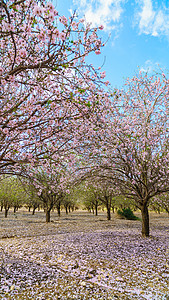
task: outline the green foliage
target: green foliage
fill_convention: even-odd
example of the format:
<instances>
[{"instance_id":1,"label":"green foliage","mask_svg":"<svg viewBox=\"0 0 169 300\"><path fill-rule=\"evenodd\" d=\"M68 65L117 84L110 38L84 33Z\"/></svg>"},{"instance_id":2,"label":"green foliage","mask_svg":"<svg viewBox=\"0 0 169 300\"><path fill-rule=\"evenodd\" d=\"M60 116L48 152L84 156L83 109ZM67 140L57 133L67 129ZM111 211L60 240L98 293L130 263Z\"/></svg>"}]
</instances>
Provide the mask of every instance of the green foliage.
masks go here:
<instances>
[{"instance_id":1,"label":"green foliage","mask_svg":"<svg viewBox=\"0 0 169 300\"><path fill-rule=\"evenodd\" d=\"M7 207L9 208L13 206L18 206L16 207L22 206L23 203L27 197L21 185L16 176L10 176L12 177L4 176L0 178L0 201L3 206L7 208Z\"/></svg>"},{"instance_id":2,"label":"green foliage","mask_svg":"<svg viewBox=\"0 0 169 300\"><path fill-rule=\"evenodd\" d=\"M125 208L121 210L116 211L118 212L116 213L120 216L126 218L124 219L133 220L141 220L139 218L135 216L130 208L126 208L125 210Z\"/></svg>"}]
</instances>

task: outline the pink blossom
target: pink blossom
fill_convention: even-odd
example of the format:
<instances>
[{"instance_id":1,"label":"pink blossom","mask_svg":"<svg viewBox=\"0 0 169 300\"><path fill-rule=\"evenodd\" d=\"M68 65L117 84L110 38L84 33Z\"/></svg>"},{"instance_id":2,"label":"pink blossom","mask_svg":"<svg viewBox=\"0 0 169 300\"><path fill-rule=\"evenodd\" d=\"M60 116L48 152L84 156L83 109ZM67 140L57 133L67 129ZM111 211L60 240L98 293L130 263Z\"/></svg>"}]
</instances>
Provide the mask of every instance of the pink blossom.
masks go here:
<instances>
[{"instance_id":1,"label":"pink blossom","mask_svg":"<svg viewBox=\"0 0 169 300\"><path fill-rule=\"evenodd\" d=\"M60 34L60 38L63 42L66 38L66 34L63 32L61 32Z\"/></svg>"},{"instance_id":2,"label":"pink blossom","mask_svg":"<svg viewBox=\"0 0 169 300\"><path fill-rule=\"evenodd\" d=\"M101 30L105 29L104 28L103 24L102 26L101 24L98 28Z\"/></svg>"},{"instance_id":3,"label":"pink blossom","mask_svg":"<svg viewBox=\"0 0 169 300\"><path fill-rule=\"evenodd\" d=\"M55 18L53 11L48 11L47 13L47 17L50 22L53 22Z\"/></svg>"},{"instance_id":4,"label":"pink blossom","mask_svg":"<svg viewBox=\"0 0 169 300\"><path fill-rule=\"evenodd\" d=\"M58 15L58 11L56 11L55 8L53 12L54 16L57 16Z\"/></svg>"},{"instance_id":5,"label":"pink blossom","mask_svg":"<svg viewBox=\"0 0 169 300\"><path fill-rule=\"evenodd\" d=\"M19 52L19 54L21 58L25 58L27 55L27 51L24 49L20 49Z\"/></svg>"},{"instance_id":6,"label":"pink blossom","mask_svg":"<svg viewBox=\"0 0 169 300\"><path fill-rule=\"evenodd\" d=\"M103 72L100 73L100 76L102 79L105 78L106 74L104 70Z\"/></svg>"},{"instance_id":7,"label":"pink blossom","mask_svg":"<svg viewBox=\"0 0 169 300\"><path fill-rule=\"evenodd\" d=\"M105 81L107 82L104 82L107 87L109 85L109 81Z\"/></svg>"},{"instance_id":8,"label":"pink blossom","mask_svg":"<svg viewBox=\"0 0 169 300\"><path fill-rule=\"evenodd\" d=\"M53 32L54 35L56 35L56 37L59 37L60 34L58 29L55 29Z\"/></svg>"},{"instance_id":9,"label":"pink blossom","mask_svg":"<svg viewBox=\"0 0 169 300\"><path fill-rule=\"evenodd\" d=\"M33 13L34 11L34 15L41 16L42 12L42 8L37 5L38 6L35 6Z\"/></svg>"},{"instance_id":10,"label":"pink blossom","mask_svg":"<svg viewBox=\"0 0 169 300\"><path fill-rule=\"evenodd\" d=\"M64 16L63 16L59 18L59 20L62 24L66 25L67 23L67 18Z\"/></svg>"},{"instance_id":11,"label":"pink blossom","mask_svg":"<svg viewBox=\"0 0 169 300\"><path fill-rule=\"evenodd\" d=\"M8 128L4 128L3 131L5 134L8 134L9 131Z\"/></svg>"},{"instance_id":12,"label":"pink blossom","mask_svg":"<svg viewBox=\"0 0 169 300\"><path fill-rule=\"evenodd\" d=\"M101 54L101 51L100 50L96 50L95 53L97 55Z\"/></svg>"},{"instance_id":13,"label":"pink blossom","mask_svg":"<svg viewBox=\"0 0 169 300\"><path fill-rule=\"evenodd\" d=\"M52 3L51 2L47 2L46 6L46 10L47 9L51 11L55 10L54 9L54 7Z\"/></svg>"}]
</instances>

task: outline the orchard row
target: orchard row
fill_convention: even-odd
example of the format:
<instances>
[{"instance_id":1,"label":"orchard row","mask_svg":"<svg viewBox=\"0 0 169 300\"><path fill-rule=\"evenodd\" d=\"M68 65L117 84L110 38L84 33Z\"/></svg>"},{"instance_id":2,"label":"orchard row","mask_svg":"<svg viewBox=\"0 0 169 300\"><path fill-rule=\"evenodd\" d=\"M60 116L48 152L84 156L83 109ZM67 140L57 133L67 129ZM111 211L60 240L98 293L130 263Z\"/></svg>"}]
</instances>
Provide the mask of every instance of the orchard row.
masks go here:
<instances>
[{"instance_id":1,"label":"orchard row","mask_svg":"<svg viewBox=\"0 0 169 300\"><path fill-rule=\"evenodd\" d=\"M98 28L93 28L82 19L78 20L75 13L69 18L59 15L51 2L32 0L10 1L0 0L0 169L1 179L7 181L8 176L17 176L24 186L29 186L29 193L38 198L45 204L48 216L46 221L50 221L50 212L53 206L64 197L68 197L77 186L83 187L83 192L92 188L98 200L109 199L116 197L123 197L131 200L142 212L142 236L149 236L149 219L148 206L152 200L159 204L162 200L168 208L169 176L169 145L168 132L169 112L168 108L169 80L166 74L160 72L151 76L140 72L131 79L126 80L125 86L119 90L111 88L108 82L104 81L105 73L101 68L97 69L85 59L93 53L99 55L104 44L99 37L99 31L103 29L102 25Z\"/></svg>"}]
</instances>

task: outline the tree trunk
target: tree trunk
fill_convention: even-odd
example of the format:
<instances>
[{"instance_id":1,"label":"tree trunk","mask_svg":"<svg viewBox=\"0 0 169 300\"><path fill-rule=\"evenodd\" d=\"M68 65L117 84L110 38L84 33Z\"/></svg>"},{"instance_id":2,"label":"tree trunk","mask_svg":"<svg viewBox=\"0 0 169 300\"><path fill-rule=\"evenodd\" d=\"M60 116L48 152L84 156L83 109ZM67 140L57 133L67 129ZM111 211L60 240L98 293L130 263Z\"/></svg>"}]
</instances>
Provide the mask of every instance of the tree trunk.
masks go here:
<instances>
[{"instance_id":1,"label":"tree trunk","mask_svg":"<svg viewBox=\"0 0 169 300\"><path fill-rule=\"evenodd\" d=\"M29 213L31 209L31 208L29 205L28 210Z\"/></svg>"},{"instance_id":2,"label":"tree trunk","mask_svg":"<svg viewBox=\"0 0 169 300\"><path fill-rule=\"evenodd\" d=\"M107 220L111 220L111 199L109 198L110 197L105 195L105 199L107 212Z\"/></svg>"},{"instance_id":3,"label":"tree trunk","mask_svg":"<svg viewBox=\"0 0 169 300\"><path fill-rule=\"evenodd\" d=\"M107 220L111 220L111 212L110 207L111 206L107 205Z\"/></svg>"},{"instance_id":4,"label":"tree trunk","mask_svg":"<svg viewBox=\"0 0 169 300\"><path fill-rule=\"evenodd\" d=\"M96 201L95 204L95 215L98 216L98 201Z\"/></svg>"},{"instance_id":5,"label":"tree trunk","mask_svg":"<svg viewBox=\"0 0 169 300\"><path fill-rule=\"evenodd\" d=\"M50 221L50 210L47 210L46 208L46 223L49 223Z\"/></svg>"},{"instance_id":6,"label":"tree trunk","mask_svg":"<svg viewBox=\"0 0 169 300\"><path fill-rule=\"evenodd\" d=\"M32 215L36 214L35 213L36 207L33 207Z\"/></svg>"},{"instance_id":7,"label":"tree trunk","mask_svg":"<svg viewBox=\"0 0 169 300\"><path fill-rule=\"evenodd\" d=\"M68 208L69 207L65 206L66 214L68 214Z\"/></svg>"},{"instance_id":8,"label":"tree trunk","mask_svg":"<svg viewBox=\"0 0 169 300\"><path fill-rule=\"evenodd\" d=\"M1 209L0 209L2 213L3 208L3 205L1 205Z\"/></svg>"},{"instance_id":9,"label":"tree trunk","mask_svg":"<svg viewBox=\"0 0 169 300\"><path fill-rule=\"evenodd\" d=\"M5 208L5 218L7 218L8 212L9 209Z\"/></svg>"},{"instance_id":10,"label":"tree trunk","mask_svg":"<svg viewBox=\"0 0 169 300\"><path fill-rule=\"evenodd\" d=\"M143 205L141 209L142 219L142 236L144 237L148 237L149 235L149 214L147 205Z\"/></svg>"},{"instance_id":11,"label":"tree trunk","mask_svg":"<svg viewBox=\"0 0 169 300\"><path fill-rule=\"evenodd\" d=\"M14 207L14 213L16 213L16 209L17 209L15 205Z\"/></svg>"},{"instance_id":12,"label":"tree trunk","mask_svg":"<svg viewBox=\"0 0 169 300\"><path fill-rule=\"evenodd\" d=\"M57 205L57 210L59 218L61 215L61 208L60 201Z\"/></svg>"},{"instance_id":13,"label":"tree trunk","mask_svg":"<svg viewBox=\"0 0 169 300\"><path fill-rule=\"evenodd\" d=\"M165 208L165 209L169 216L169 209L166 205Z\"/></svg>"}]
</instances>

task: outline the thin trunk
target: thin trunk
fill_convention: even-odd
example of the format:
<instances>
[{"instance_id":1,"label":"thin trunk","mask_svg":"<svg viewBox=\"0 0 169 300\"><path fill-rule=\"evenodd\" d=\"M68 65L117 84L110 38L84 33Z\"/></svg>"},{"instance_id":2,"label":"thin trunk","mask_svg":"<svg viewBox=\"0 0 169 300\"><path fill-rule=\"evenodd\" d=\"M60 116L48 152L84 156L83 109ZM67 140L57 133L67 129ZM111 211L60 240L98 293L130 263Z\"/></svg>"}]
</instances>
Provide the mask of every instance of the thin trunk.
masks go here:
<instances>
[{"instance_id":1,"label":"thin trunk","mask_svg":"<svg viewBox=\"0 0 169 300\"><path fill-rule=\"evenodd\" d=\"M149 214L147 205L143 205L141 209L142 219L142 236L144 237L148 237L149 235Z\"/></svg>"},{"instance_id":2,"label":"thin trunk","mask_svg":"<svg viewBox=\"0 0 169 300\"><path fill-rule=\"evenodd\" d=\"M111 220L111 198L110 200L109 196L105 196L106 205L107 213L107 220Z\"/></svg>"},{"instance_id":3,"label":"thin trunk","mask_svg":"<svg viewBox=\"0 0 169 300\"><path fill-rule=\"evenodd\" d=\"M5 208L5 218L7 218L8 212L9 209L7 208Z\"/></svg>"},{"instance_id":4,"label":"thin trunk","mask_svg":"<svg viewBox=\"0 0 169 300\"><path fill-rule=\"evenodd\" d=\"M14 207L14 213L16 213L16 209L17 209L15 205Z\"/></svg>"},{"instance_id":5,"label":"thin trunk","mask_svg":"<svg viewBox=\"0 0 169 300\"><path fill-rule=\"evenodd\" d=\"M28 210L29 213L31 209L31 208L29 205Z\"/></svg>"},{"instance_id":6,"label":"thin trunk","mask_svg":"<svg viewBox=\"0 0 169 300\"><path fill-rule=\"evenodd\" d=\"M50 210L47 210L46 208L46 223L49 223L50 221Z\"/></svg>"},{"instance_id":7,"label":"thin trunk","mask_svg":"<svg viewBox=\"0 0 169 300\"><path fill-rule=\"evenodd\" d=\"M107 205L107 220L111 220L111 212L110 207L111 206Z\"/></svg>"},{"instance_id":8,"label":"thin trunk","mask_svg":"<svg viewBox=\"0 0 169 300\"><path fill-rule=\"evenodd\" d=\"M65 206L66 214L68 214L68 208L69 207Z\"/></svg>"},{"instance_id":9,"label":"thin trunk","mask_svg":"<svg viewBox=\"0 0 169 300\"><path fill-rule=\"evenodd\" d=\"M61 206L60 201L57 205L57 210L59 218L61 215Z\"/></svg>"},{"instance_id":10,"label":"thin trunk","mask_svg":"<svg viewBox=\"0 0 169 300\"><path fill-rule=\"evenodd\" d=\"M95 206L95 215L98 216L98 201L96 199Z\"/></svg>"},{"instance_id":11,"label":"thin trunk","mask_svg":"<svg viewBox=\"0 0 169 300\"><path fill-rule=\"evenodd\" d=\"M1 209L0 209L2 213L3 208L3 205L1 205Z\"/></svg>"},{"instance_id":12,"label":"thin trunk","mask_svg":"<svg viewBox=\"0 0 169 300\"><path fill-rule=\"evenodd\" d=\"M33 207L32 215L36 214L35 213L35 211L37 207Z\"/></svg>"}]
</instances>

